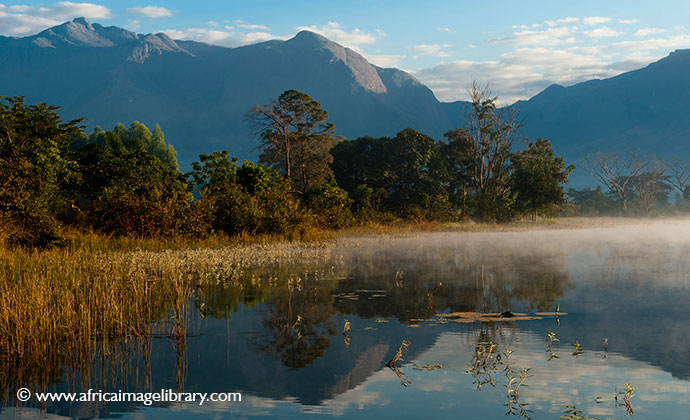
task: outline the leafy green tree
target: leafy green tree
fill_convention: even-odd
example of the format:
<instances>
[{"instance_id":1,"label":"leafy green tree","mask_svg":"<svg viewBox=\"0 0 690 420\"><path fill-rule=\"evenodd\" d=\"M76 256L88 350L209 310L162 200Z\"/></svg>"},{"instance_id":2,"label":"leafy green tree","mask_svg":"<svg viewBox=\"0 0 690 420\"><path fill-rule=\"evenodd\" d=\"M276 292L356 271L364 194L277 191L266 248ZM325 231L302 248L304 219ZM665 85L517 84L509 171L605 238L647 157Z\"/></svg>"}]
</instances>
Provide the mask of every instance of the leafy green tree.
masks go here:
<instances>
[{"instance_id":1,"label":"leafy green tree","mask_svg":"<svg viewBox=\"0 0 690 420\"><path fill-rule=\"evenodd\" d=\"M172 145L166 145L164 138L164 133L157 123L152 134L147 126L135 120L128 129L123 123L118 123L111 131L124 145L135 144L140 144L150 153L158 158L165 164L175 171L179 169L177 158L177 153ZM78 149L90 144L97 144L102 146L106 144L106 135L107 131L103 131L100 126L96 126L87 139L79 138L75 139L72 144L72 149Z\"/></svg>"},{"instance_id":2,"label":"leafy green tree","mask_svg":"<svg viewBox=\"0 0 690 420\"><path fill-rule=\"evenodd\" d=\"M618 215L620 211L617 201L608 194L604 193L600 185L594 189L588 188L584 188L580 190L573 188L567 189L567 195L573 204L576 206L575 211L577 215L588 216Z\"/></svg>"},{"instance_id":3,"label":"leafy green tree","mask_svg":"<svg viewBox=\"0 0 690 420\"><path fill-rule=\"evenodd\" d=\"M400 132L393 138L383 137L376 139L368 137L338 143L331 151L334 157L333 169L336 181L352 196L360 185L365 185L372 189L372 200L379 211L391 211L400 216L406 217L411 215L409 211L413 206L423 208L433 201L429 198L446 195L442 182L443 164L438 145L433 139L412 129L407 129ZM418 217L419 211L415 211L414 217Z\"/></svg>"},{"instance_id":4,"label":"leafy green tree","mask_svg":"<svg viewBox=\"0 0 690 420\"><path fill-rule=\"evenodd\" d=\"M347 192L338 186L334 179L331 182L323 184L318 188L307 191L302 200L306 207L314 212L318 224L324 227L335 229L346 227L353 223L353 217L351 207L353 201L349 196Z\"/></svg>"},{"instance_id":5,"label":"leafy green tree","mask_svg":"<svg viewBox=\"0 0 690 420\"><path fill-rule=\"evenodd\" d=\"M22 97L6 98L0 97L0 222L7 238L10 242L33 246L44 246L55 242L58 238L59 223L58 215L70 208L70 201L64 190L64 186L78 176L75 163L70 155L69 143L81 130L79 125L82 120L63 121L57 112L58 107L42 103L26 106Z\"/></svg>"},{"instance_id":6,"label":"leafy green tree","mask_svg":"<svg viewBox=\"0 0 690 420\"><path fill-rule=\"evenodd\" d=\"M527 150L514 153L511 158L511 190L515 198L515 205L518 210L531 213L533 220L536 220L537 214L552 215L558 214L566 200L563 184L567 183L568 176L574 169L573 164L566 167L563 158L555 155L549 140L538 139L535 143L530 143Z\"/></svg>"},{"instance_id":7,"label":"leafy green tree","mask_svg":"<svg viewBox=\"0 0 690 420\"><path fill-rule=\"evenodd\" d=\"M104 232L120 235L130 234L145 237L199 233L198 220L192 211L192 199L184 176L164 163L150 152L146 148L140 141L130 139L127 143L123 143L118 134L118 130L104 133L105 144L90 144L76 152L83 181L74 187L74 193L77 198L79 217L83 223L89 224Z\"/></svg>"},{"instance_id":8,"label":"leafy green tree","mask_svg":"<svg viewBox=\"0 0 690 420\"><path fill-rule=\"evenodd\" d=\"M245 160L240 168L236 165L237 159L229 159L227 151L200 155L200 161L193 163L190 176L208 210L213 229L231 234L243 232L254 233L271 233L288 234L305 221L305 215L299 208L299 204L290 192L287 182L278 176L277 172L269 168Z\"/></svg>"},{"instance_id":9,"label":"leafy green tree","mask_svg":"<svg viewBox=\"0 0 690 420\"><path fill-rule=\"evenodd\" d=\"M445 163L444 184L449 197L449 201L457 207L464 217L468 211L468 203L471 199L470 195L472 187L472 177L474 173L474 169L473 165L475 161L476 146L472 138L462 129L450 130L444 135L447 139L447 142L440 142L440 153Z\"/></svg>"},{"instance_id":10,"label":"leafy green tree","mask_svg":"<svg viewBox=\"0 0 690 420\"><path fill-rule=\"evenodd\" d=\"M259 148L261 149L260 162L274 169L291 182L291 188L296 192L301 194L311 188L317 187L333 177L329 164L333 161L329 150L337 141L334 124L328 122L328 113L322 109L320 104L307 95L295 90L287 90L276 100L267 105L251 107L248 116L261 142Z\"/></svg>"}]
</instances>

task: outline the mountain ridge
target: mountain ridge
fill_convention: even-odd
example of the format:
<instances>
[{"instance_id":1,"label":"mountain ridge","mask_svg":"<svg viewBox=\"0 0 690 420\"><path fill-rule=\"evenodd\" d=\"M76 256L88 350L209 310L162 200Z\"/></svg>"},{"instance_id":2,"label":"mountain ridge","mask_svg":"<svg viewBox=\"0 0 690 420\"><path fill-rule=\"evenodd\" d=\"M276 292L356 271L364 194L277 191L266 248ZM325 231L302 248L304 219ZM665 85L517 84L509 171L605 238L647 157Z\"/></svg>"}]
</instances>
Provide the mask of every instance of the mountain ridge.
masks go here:
<instances>
[{"instance_id":1,"label":"mountain ridge","mask_svg":"<svg viewBox=\"0 0 690 420\"><path fill-rule=\"evenodd\" d=\"M27 37L0 37L0 82L5 96L26 96L28 102L47 102L61 106L65 118L86 117L89 130L98 124L108 129L119 122L128 123L138 120L148 125L160 123L166 133L166 140L178 149L182 166L187 167L201 153L225 149L242 158L256 157L256 141L245 117L251 105L268 103L287 89L297 89L312 96L328 111L339 135L349 138L364 136L392 136L402 129L411 127L440 140L447 130L461 126L469 104L463 101L440 103L431 90L412 75L398 69L376 67L355 51L313 32L303 31L286 41L274 40L233 48L171 38L163 33L143 34L78 18ZM521 111L525 121L520 134L532 140L539 137L551 139L556 151L572 163L595 151L612 152L626 149L648 151L664 156L690 158L690 123L685 116L690 104L690 49L680 49L645 67L610 78L587 81L570 86L551 85L530 99L510 105Z\"/></svg>"}]
</instances>

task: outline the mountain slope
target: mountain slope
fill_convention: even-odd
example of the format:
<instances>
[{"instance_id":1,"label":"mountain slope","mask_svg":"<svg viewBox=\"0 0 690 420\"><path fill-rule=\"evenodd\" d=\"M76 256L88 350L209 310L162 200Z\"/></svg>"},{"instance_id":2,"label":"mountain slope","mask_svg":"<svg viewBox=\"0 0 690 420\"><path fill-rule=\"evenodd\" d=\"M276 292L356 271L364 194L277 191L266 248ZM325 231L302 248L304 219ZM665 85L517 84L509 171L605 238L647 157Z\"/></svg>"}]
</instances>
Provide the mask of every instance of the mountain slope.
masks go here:
<instances>
[{"instance_id":1,"label":"mountain slope","mask_svg":"<svg viewBox=\"0 0 690 420\"><path fill-rule=\"evenodd\" d=\"M575 160L595 151L614 152L625 150L641 150L665 157L675 157L690 158L690 76L690 50L678 50L661 60L641 69L625 73L609 79L588 81L568 87L553 85L528 101L522 101L515 104L525 119L524 134L531 138L539 137L552 139L556 150Z\"/></svg>"},{"instance_id":2,"label":"mountain slope","mask_svg":"<svg viewBox=\"0 0 690 420\"><path fill-rule=\"evenodd\" d=\"M337 128L337 134L347 137L392 135L404 128L411 127L438 137L448 125L446 114L430 90L408 74L395 69L384 69L369 64L362 56L319 35L305 31L286 41L271 41L238 48L225 48L188 41L175 41L163 34L142 35L114 27L105 27L79 18L30 37L22 38L0 38L0 94L26 96L29 102L41 101L60 105L66 118L86 117L89 129L98 124L109 129L118 122L129 123L136 119L148 125L159 122L166 133L166 140L178 150L180 163L185 167L201 153L224 149L242 158L251 157L256 144L245 117L251 105L267 103L289 89L297 89L310 95L328 111Z\"/></svg>"}]
</instances>

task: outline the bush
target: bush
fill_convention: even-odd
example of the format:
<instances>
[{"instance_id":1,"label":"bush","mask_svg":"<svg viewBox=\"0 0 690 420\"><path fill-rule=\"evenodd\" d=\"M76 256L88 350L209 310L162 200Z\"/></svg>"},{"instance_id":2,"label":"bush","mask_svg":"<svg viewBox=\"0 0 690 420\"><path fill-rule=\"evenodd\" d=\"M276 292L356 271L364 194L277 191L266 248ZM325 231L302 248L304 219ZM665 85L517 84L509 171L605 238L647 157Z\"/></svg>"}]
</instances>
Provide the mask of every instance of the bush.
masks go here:
<instances>
[{"instance_id":1,"label":"bush","mask_svg":"<svg viewBox=\"0 0 690 420\"><path fill-rule=\"evenodd\" d=\"M306 207L314 212L317 222L320 226L335 229L343 228L352 224L354 220L352 212L350 208L353 202L346 191L339 187L333 179L331 182L323 184L317 188L308 191L304 196L302 201Z\"/></svg>"}]
</instances>

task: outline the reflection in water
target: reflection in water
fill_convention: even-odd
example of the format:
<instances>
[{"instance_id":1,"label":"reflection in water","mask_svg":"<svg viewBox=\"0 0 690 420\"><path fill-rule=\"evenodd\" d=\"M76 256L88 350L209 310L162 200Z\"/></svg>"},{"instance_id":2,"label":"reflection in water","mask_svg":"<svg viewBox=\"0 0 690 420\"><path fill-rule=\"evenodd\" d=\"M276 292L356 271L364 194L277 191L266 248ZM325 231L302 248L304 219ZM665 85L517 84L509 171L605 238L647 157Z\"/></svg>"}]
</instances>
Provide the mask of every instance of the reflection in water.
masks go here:
<instances>
[{"instance_id":1,"label":"reflection in water","mask_svg":"<svg viewBox=\"0 0 690 420\"><path fill-rule=\"evenodd\" d=\"M133 404L53 403L40 409L70 417L113 417L140 410L148 417L285 417L299 417L306 412L320 416L344 415L348 418L443 418L462 412L469 418L498 418L506 414L534 418L558 418L570 406L596 417L623 417L627 410L637 418L663 418L690 408L690 354L686 349L690 329L689 239L672 232L687 229L687 223L644 226L638 229L421 235L412 237L343 239L332 245L339 259L300 261L246 269L242 275L189 290L178 290L171 298L169 320L153 325L153 334L120 343L99 342L99 350L80 358L42 367L35 363L30 372L15 368L0 374L6 404L16 404L11 394L20 386L61 391L90 389L142 391L172 388L193 392L243 392L242 404L206 403L202 408L173 403L146 408ZM556 307L569 315L522 321L456 323L435 315L448 312L521 312L554 311ZM617 394L627 383L636 388L632 402ZM416 366L443 366L438 369L412 369ZM399 343L410 343L405 354ZM0 416L17 414L8 408Z\"/></svg>"}]
</instances>

